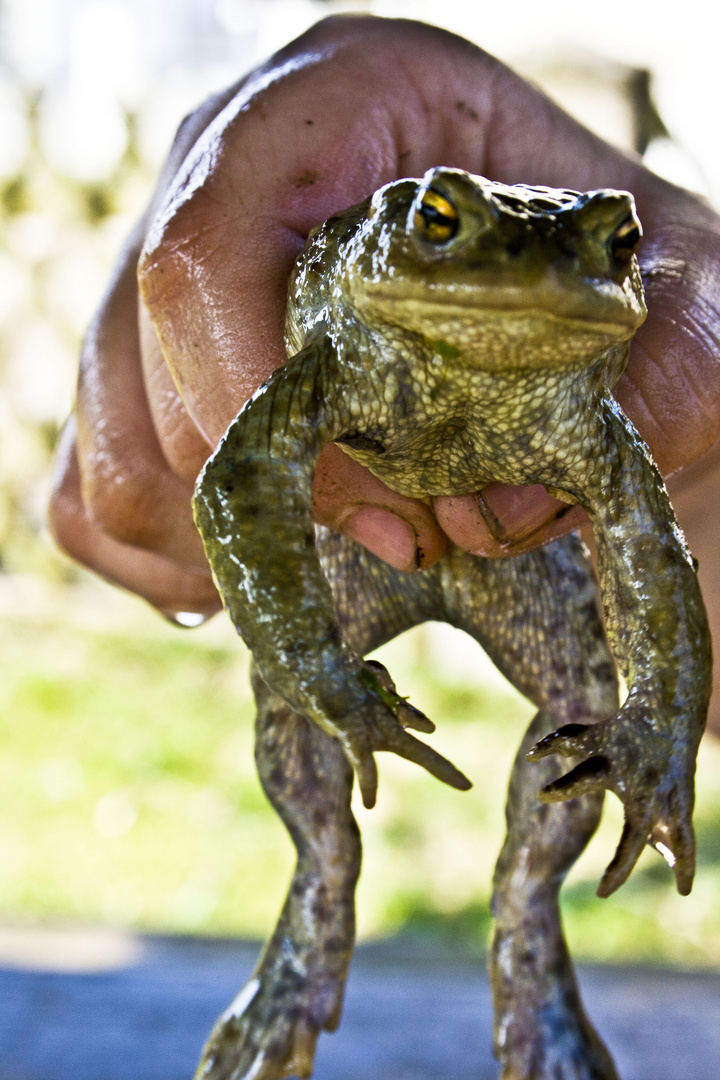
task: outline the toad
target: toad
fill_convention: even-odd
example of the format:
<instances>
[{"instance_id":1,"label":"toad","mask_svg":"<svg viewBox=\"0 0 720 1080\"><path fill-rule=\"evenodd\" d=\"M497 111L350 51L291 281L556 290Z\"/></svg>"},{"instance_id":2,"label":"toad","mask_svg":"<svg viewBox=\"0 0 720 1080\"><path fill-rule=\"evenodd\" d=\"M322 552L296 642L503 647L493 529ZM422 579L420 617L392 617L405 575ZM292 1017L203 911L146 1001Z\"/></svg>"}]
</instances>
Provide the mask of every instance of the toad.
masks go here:
<instances>
[{"instance_id":1,"label":"toad","mask_svg":"<svg viewBox=\"0 0 720 1080\"><path fill-rule=\"evenodd\" d=\"M583 1011L557 907L559 885L597 827L605 789L625 804L622 837L597 891L606 897L625 881L646 844L653 844L673 867L679 892L689 892L694 871L693 778L710 689L710 645L695 569L650 452L611 395L627 361L629 340L646 315L637 258L641 229L630 194L607 189L589 193L498 183L451 168L434 168L422 180L400 179L314 230L291 275L286 330L289 361L253 396L232 424L198 480L194 512L224 605L252 653L257 704L257 764L266 793L290 832L299 856L285 906L252 978L213 1030L198 1071L205 1080L267 1080L311 1074L317 1033L337 1026L354 936L354 889L360 869L360 840L349 802L355 773L365 806L376 801L376 750L398 753L459 790L470 780L410 730L431 734L433 723L400 696L385 668L363 656L409 627L430 619L445 621L473 635L511 682L538 707L512 771L507 809L508 832L494 876L491 972L495 1011L495 1048L504 1080L613 1080L617 1075L609 1054ZM482 559L453 546L429 569L407 574L390 567L351 540L312 523L312 482L318 454L332 441L394 490L420 500L477 492L492 482L535 486L588 511L597 545L599 589L585 547L575 534L511 559ZM619 705L618 668L628 694Z\"/></svg>"}]
</instances>

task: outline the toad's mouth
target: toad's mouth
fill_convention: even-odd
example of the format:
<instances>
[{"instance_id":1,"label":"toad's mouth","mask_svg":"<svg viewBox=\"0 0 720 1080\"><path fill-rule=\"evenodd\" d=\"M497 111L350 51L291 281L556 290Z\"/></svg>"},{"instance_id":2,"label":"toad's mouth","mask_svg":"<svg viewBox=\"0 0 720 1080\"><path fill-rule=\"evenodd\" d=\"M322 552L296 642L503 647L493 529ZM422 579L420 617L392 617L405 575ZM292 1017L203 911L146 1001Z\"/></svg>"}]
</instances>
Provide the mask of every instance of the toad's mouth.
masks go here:
<instances>
[{"instance_id":1,"label":"toad's mouth","mask_svg":"<svg viewBox=\"0 0 720 1080\"><path fill-rule=\"evenodd\" d=\"M578 331L619 341L627 340L643 322L647 314L645 306L627 279L621 283L608 280L587 280L568 289L555 275L547 275L530 286L481 282L477 281L448 285L423 282L418 288L404 286L402 293L385 284L373 283L354 298L358 309L366 309L368 318L377 317L413 329L447 322L481 330L483 322L498 329L501 325L507 334L521 333L530 324L537 328L544 322L549 336Z\"/></svg>"},{"instance_id":2,"label":"toad's mouth","mask_svg":"<svg viewBox=\"0 0 720 1080\"><path fill-rule=\"evenodd\" d=\"M460 338L479 342L490 337L518 342L523 339L534 346L542 342L550 348L582 337L590 348L618 342L628 341L645 317L631 318L625 308L622 312L603 310L589 311L580 305L566 305L564 310L535 303L528 303L528 297L514 303L508 298L503 302L489 303L487 297L477 297L474 302L428 302L427 297L416 303L409 297L383 296L374 294L372 304L373 322L386 323L434 338Z\"/></svg>"},{"instance_id":3,"label":"toad's mouth","mask_svg":"<svg viewBox=\"0 0 720 1080\"><path fill-rule=\"evenodd\" d=\"M388 297L387 305L379 303L375 309L389 315L394 310L399 317L396 321L400 323L405 322L404 313L409 315L415 307L423 322L434 323L439 321L460 322L468 324L485 322L506 325L508 333L512 334L514 325L520 333L523 327L530 323L536 324L542 322L557 329L557 333L562 333L565 327L569 332L576 328L585 332L612 336L623 341L633 334L639 323L628 320L620 321L609 317L603 318L594 313L567 311L563 312L538 305L491 304L486 302L464 303L429 303L425 301L416 306L406 300Z\"/></svg>"}]
</instances>

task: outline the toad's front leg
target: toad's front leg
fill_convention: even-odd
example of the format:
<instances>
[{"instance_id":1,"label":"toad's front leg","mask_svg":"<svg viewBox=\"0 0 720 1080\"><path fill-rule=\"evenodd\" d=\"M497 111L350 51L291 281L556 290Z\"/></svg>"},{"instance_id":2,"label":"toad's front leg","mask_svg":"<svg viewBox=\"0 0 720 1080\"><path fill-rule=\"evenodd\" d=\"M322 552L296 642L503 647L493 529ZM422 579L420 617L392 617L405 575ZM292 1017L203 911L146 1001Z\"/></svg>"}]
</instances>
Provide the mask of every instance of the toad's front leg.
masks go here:
<instances>
[{"instance_id":1,"label":"toad's front leg","mask_svg":"<svg viewBox=\"0 0 720 1080\"><path fill-rule=\"evenodd\" d=\"M353 389L345 387L331 343L323 336L316 338L251 399L232 424L199 478L194 505L196 521L225 607L248 646L266 683L300 714L340 741L356 773L365 805L373 806L378 782L373 752L387 749L421 765L438 778L458 788L467 790L471 783L450 762L407 732L407 727L427 732L435 729L429 720L384 685L372 665L365 664L343 639L335 617L331 592L317 556L312 511L312 482L319 451L355 423Z\"/></svg>"},{"instance_id":2,"label":"toad's front leg","mask_svg":"<svg viewBox=\"0 0 720 1080\"><path fill-rule=\"evenodd\" d=\"M618 715L598 725L570 724L540 741L529 753L531 761L552 754L583 758L572 771L544 788L541 797L544 801L557 801L602 788L613 790L625 805L625 823L619 847L601 882L598 894L607 896L626 880L648 840L653 843L673 867L679 892L689 893L694 873L695 849L692 819L696 754L706 719L711 682L710 640L705 612L692 559L678 527L662 481L641 438L613 400L609 396L602 401L603 431L597 460L567 479L566 490L590 512L598 548L599 574L611 646L627 682L629 695Z\"/></svg>"}]
</instances>

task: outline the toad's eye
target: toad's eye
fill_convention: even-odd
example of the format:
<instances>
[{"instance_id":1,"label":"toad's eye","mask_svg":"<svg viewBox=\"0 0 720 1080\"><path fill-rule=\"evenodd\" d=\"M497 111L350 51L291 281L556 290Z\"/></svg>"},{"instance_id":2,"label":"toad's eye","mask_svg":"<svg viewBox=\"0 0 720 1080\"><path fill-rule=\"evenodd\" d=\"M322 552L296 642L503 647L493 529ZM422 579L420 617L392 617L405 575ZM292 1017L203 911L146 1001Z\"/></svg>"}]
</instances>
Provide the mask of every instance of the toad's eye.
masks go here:
<instances>
[{"instance_id":1,"label":"toad's eye","mask_svg":"<svg viewBox=\"0 0 720 1080\"><path fill-rule=\"evenodd\" d=\"M429 243L438 245L445 244L454 237L458 228L458 214L456 209L443 195L429 188L424 194L414 218L415 227Z\"/></svg>"},{"instance_id":2,"label":"toad's eye","mask_svg":"<svg viewBox=\"0 0 720 1080\"><path fill-rule=\"evenodd\" d=\"M641 225L633 213L624 219L610 239L610 247L613 257L620 262L628 262L636 250L642 236Z\"/></svg>"}]
</instances>

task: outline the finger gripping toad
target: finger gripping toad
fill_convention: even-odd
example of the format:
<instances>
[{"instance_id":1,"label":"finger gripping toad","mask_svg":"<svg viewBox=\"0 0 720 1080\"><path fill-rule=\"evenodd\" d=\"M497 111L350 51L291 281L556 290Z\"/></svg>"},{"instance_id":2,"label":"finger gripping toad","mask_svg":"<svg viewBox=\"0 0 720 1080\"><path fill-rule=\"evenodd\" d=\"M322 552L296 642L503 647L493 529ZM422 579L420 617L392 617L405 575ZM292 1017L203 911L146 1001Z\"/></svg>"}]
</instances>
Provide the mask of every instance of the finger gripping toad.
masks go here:
<instances>
[{"instance_id":1,"label":"finger gripping toad","mask_svg":"<svg viewBox=\"0 0 720 1080\"><path fill-rule=\"evenodd\" d=\"M630 194L607 189L588 193L497 183L449 168L434 168L421 180L401 179L314 230L292 273L286 331L289 360L234 420L198 482L195 515L227 611L253 654L257 706L257 761L263 786L297 845L298 862L281 918L250 982L211 1033L198 1074L208 1080L272 1080L291 1075L310 1077L317 1033L337 1026L354 936L353 894L361 863L358 831L349 806L354 772L366 806L373 806L377 783L375 751L393 751L461 790L470 786L464 774L409 731L432 732L433 724L398 694L386 670L362 657L413 624L439 619L469 632L537 709L512 771L507 812L508 832L494 877L492 969L496 1049L504 1080L613 1080L617 1074L607 1051L583 1012L560 924L557 889L597 826L604 790L612 790L624 803L625 823L616 854L599 884L604 897L624 883L647 842L673 863L679 892L689 892L694 871L693 792L695 761L709 700L711 648L694 566L650 453L611 395L627 360L628 342L646 314L635 250L642 235ZM587 511L594 529L607 637L601 619L596 581L583 545L574 535L513 559L482 559L451 546L439 563L413 574L394 570L348 539L312 524L312 482L318 454L331 441L400 494L423 500L477 492L491 482L536 485ZM628 697L619 708L617 668L627 681Z\"/></svg>"}]
</instances>

